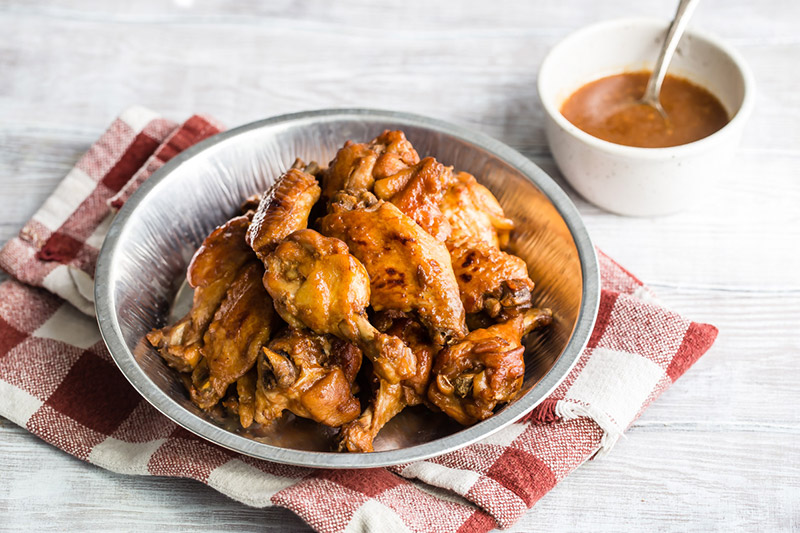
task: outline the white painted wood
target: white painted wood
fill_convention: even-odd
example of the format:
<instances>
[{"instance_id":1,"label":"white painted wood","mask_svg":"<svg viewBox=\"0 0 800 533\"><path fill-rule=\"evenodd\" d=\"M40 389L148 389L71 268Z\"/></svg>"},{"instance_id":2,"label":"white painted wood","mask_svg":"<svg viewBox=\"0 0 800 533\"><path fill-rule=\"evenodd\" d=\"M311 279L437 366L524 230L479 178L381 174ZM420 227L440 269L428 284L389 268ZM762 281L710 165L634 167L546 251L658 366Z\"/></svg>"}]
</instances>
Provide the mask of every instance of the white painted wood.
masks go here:
<instances>
[{"instance_id":1,"label":"white painted wood","mask_svg":"<svg viewBox=\"0 0 800 533\"><path fill-rule=\"evenodd\" d=\"M537 69L548 49L570 31L597 20L630 15L668 17L675 5L660 0L459 2L278 1L174 0L1 0L0 5L0 242L13 236L107 123L127 105L143 104L177 120L193 112L207 112L231 126L275 114L323 107L362 106L413 111L479 129L519 149L560 180L546 146L535 88ZM513 531L788 531L800 529L800 386L800 170L800 37L800 3L792 0L707 2L700 4L693 23L735 44L754 70L759 93L756 108L734 165L722 173L717 193L689 212L658 219L629 219L603 213L571 192L597 244L652 286L666 304L693 318L718 325L721 336L710 352L643 415L609 456L581 468L549 494L514 527ZM304 531L308 529L288 511L249 509L193 481L115 475L70 457L0 419L0 530L149 530Z\"/></svg>"}]
</instances>

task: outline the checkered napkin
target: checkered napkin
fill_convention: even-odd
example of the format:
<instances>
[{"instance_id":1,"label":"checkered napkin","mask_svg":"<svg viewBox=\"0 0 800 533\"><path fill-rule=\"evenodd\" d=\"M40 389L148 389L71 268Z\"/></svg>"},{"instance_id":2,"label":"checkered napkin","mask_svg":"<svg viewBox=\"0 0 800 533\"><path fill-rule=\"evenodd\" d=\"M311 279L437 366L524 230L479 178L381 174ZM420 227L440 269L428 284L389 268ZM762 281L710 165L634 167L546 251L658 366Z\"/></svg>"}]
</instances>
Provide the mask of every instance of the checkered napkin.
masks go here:
<instances>
[{"instance_id":1,"label":"checkered napkin","mask_svg":"<svg viewBox=\"0 0 800 533\"><path fill-rule=\"evenodd\" d=\"M508 527L575 468L599 453L607 451L644 409L692 365L712 344L718 331L713 326L695 323L657 305L644 284L601 253L602 297L596 327L577 365L554 393L523 420L472 446L431 459L386 469L358 470L319 470L275 464L243 456L208 443L170 422L140 397L118 371L101 340L93 315L92 280L97 254L114 212L138 185L176 153L222 129L211 119L195 115L180 126L139 107L125 111L87 152L20 233L0 250L0 266L14 277L0 285L0 414L68 453L99 466L120 473L194 478L245 504L260 507L279 505L294 511L319 532L359 531L484 532L496 527Z\"/></svg>"}]
</instances>

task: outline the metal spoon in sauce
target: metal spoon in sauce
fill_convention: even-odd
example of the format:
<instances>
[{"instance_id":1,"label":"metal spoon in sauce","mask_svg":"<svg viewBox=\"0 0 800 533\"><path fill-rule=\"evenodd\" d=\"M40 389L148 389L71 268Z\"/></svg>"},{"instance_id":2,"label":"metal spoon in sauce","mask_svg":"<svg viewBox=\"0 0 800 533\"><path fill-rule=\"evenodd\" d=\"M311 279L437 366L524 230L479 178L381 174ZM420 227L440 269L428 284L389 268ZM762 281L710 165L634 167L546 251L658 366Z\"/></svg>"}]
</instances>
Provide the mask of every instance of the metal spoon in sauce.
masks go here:
<instances>
[{"instance_id":1,"label":"metal spoon in sauce","mask_svg":"<svg viewBox=\"0 0 800 533\"><path fill-rule=\"evenodd\" d=\"M643 95L639 103L654 108L665 120L670 121L661 104L659 96L662 84L666 75L669 64L691 16L700 0L680 0L675 16L669 28L664 42Z\"/></svg>"}]
</instances>

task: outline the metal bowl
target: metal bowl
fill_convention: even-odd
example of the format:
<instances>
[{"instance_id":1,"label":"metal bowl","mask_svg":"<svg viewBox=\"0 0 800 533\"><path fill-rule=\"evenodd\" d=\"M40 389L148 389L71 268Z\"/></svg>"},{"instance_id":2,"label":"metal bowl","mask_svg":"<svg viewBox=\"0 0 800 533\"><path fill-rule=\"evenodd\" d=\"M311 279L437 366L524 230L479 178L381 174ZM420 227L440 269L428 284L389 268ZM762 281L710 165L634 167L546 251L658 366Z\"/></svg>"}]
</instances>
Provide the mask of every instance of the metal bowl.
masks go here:
<instances>
[{"instance_id":1,"label":"metal bowl","mask_svg":"<svg viewBox=\"0 0 800 533\"><path fill-rule=\"evenodd\" d=\"M564 379L586 345L595 320L599 298L599 280L596 254L578 211L558 185L539 168L516 151L487 136L436 120L410 114L368 110L323 110L287 115L255 122L215 136L183 152L154 174L130 199L116 217L102 248L96 270L95 297L99 326L110 353L128 380L153 406L184 428L214 443L251 456L277 462L314 467L363 468L391 465L429 458L471 444L507 426L533 409ZM347 139L367 141L386 129L402 129L422 156L433 156L444 163L473 174L497 196L507 215L517 222L510 249L525 260L536 286L535 302L554 310L554 325L526 338L526 374L522 392L516 400L498 410L490 419L465 428L423 407L408 408L388 424L376 439L374 453L348 454L328 451L333 430L288 414L272 427L238 428L234 420L203 412L191 403L181 381L144 339L145 333L174 319L187 291L180 291L189 259L207 234L236 213L243 198L266 189L297 157L326 164Z\"/></svg>"}]
</instances>

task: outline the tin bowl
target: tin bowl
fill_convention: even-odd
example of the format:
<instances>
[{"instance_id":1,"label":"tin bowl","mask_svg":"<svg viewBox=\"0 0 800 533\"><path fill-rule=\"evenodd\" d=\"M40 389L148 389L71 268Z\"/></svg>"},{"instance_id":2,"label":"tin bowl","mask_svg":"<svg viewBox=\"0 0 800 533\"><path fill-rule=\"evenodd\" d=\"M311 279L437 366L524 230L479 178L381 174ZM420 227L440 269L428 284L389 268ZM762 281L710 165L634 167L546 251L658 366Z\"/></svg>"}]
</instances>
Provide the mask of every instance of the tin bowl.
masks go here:
<instances>
[{"instance_id":1,"label":"tin bowl","mask_svg":"<svg viewBox=\"0 0 800 533\"><path fill-rule=\"evenodd\" d=\"M335 468L367 468L413 462L449 452L485 438L529 413L567 376L588 341L596 317L599 298L599 277L596 254L580 215L565 193L546 173L515 150L483 134L421 116L403 113L357 109L312 111L266 119L223 132L183 152L157 171L131 198L116 216L100 253L96 271L95 298L100 331L116 364L138 392L158 410L187 430L228 449L270 461L312 467ZM184 283L188 262L207 234L236 213L243 198L266 189L298 157L326 164L347 139L367 141L386 129L402 129L420 154L471 173L495 194L508 215L518 223L509 248L525 260L535 285L535 304L553 309L553 326L525 338L526 372L521 394L486 420L466 428L422 406L408 408L386 425L375 441L375 452L356 454L330 452L334 430L288 414L269 427L240 428L234 419L202 411L191 402L176 372L169 368L143 337L151 330L175 320L185 311L191 296Z\"/></svg>"}]
</instances>

